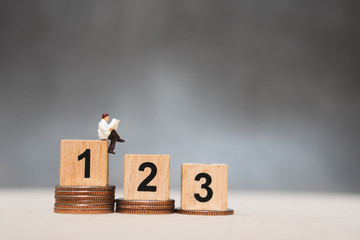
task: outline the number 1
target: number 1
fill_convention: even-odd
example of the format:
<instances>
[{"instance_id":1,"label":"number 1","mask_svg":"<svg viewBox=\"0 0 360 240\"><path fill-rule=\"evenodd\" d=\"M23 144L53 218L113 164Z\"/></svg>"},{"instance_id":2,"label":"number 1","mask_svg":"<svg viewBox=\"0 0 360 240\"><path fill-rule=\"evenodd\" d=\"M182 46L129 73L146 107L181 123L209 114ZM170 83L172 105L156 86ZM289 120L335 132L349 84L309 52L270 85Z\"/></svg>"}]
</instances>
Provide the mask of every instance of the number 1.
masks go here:
<instances>
[{"instance_id":1,"label":"number 1","mask_svg":"<svg viewBox=\"0 0 360 240\"><path fill-rule=\"evenodd\" d=\"M78 161L83 160L81 159L85 158L85 172L84 177L86 178L90 178L90 149L86 149L83 153L78 156Z\"/></svg>"}]
</instances>

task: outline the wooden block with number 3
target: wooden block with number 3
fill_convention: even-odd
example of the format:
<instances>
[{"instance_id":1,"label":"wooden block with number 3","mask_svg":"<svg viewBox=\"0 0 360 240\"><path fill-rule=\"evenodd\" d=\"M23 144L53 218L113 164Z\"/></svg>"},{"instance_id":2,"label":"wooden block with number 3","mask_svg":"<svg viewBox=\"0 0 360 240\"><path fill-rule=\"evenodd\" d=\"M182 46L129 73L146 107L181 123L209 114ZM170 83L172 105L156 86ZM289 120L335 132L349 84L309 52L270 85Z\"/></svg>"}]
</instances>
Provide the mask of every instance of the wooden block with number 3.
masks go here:
<instances>
[{"instance_id":1,"label":"wooden block with number 3","mask_svg":"<svg viewBox=\"0 0 360 240\"><path fill-rule=\"evenodd\" d=\"M124 158L124 194L123 198L126 200L169 200L169 191L170 185L169 181L170 175L170 155L148 155L126 154Z\"/></svg>"},{"instance_id":2,"label":"wooden block with number 3","mask_svg":"<svg viewBox=\"0 0 360 240\"><path fill-rule=\"evenodd\" d=\"M108 186L108 141L102 140L61 140L60 167L60 186Z\"/></svg>"},{"instance_id":3,"label":"wooden block with number 3","mask_svg":"<svg viewBox=\"0 0 360 240\"><path fill-rule=\"evenodd\" d=\"M227 210L228 180L228 166L224 164L182 164L182 176L181 199L181 208L184 210L214 210L223 211Z\"/></svg>"}]
</instances>

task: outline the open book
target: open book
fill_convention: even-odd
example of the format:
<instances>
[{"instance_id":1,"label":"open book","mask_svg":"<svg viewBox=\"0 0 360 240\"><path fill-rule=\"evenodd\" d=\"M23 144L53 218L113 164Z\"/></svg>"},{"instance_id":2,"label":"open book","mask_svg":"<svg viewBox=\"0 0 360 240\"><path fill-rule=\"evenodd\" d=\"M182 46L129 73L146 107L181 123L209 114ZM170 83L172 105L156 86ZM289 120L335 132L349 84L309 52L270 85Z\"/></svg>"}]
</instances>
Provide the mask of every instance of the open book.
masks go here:
<instances>
[{"instance_id":1,"label":"open book","mask_svg":"<svg viewBox=\"0 0 360 240\"><path fill-rule=\"evenodd\" d=\"M109 128L114 128L112 129L117 130L119 124L119 120L114 118L113 118L109 125Z\"/></svg>"}]
</instances>

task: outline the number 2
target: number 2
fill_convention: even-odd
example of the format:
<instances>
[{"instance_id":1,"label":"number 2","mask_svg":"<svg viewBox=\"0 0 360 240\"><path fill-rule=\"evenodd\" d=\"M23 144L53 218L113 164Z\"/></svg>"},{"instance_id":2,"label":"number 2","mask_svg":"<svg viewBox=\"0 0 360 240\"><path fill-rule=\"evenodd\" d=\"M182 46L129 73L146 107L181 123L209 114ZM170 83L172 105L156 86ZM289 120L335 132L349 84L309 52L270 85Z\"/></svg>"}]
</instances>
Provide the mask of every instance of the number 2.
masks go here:
<instances>
[{"instance_id":1,"label":"number 2","mask_svg":"<svg viewBox=\"0 0 360 240\"><path fill-rule=\"evenodd\" d=\"M85 158L85 170L84 177L86 178L90 178L90 149L86 149L83 153L78 156L78 161L83 160L81 159Z\"/></svg>"},{"instance_id":2,"label":"number 2","mask_svg":"<svg viewBox=\"0 0 360 240\"><path fill-rule=\"evenodd\" d=\"M200 181L201 178L205 178L206 180L206 182L200 186L202 187L200 188L206 189L207 193L208 194L204 197L202 197L197 193L198 194L194 194L194 198L195 197L197 201L202 202L207 202L211 199L213 195L213 191L212 190L209 186L211 184L212 180L211 176L209 174L205 173L199 173L195 178L196 181Z\"/></svg>"},{"instance_id":3,"label":"number 2","mask_svg":"<svg viewBox=\"0 0 360 240\"><path fill-rule=\"evenodd\" d=\"M157 168L155 164L150 162L144 162L146 163L142 163L139 167L139 171L144 171L146 167L151 169L149 176L142 181L137 190L139 191L143 191L156 192L157 188L156 186L148 186L147 184L151 181L153 180L156 175L157 171Z\"/></svg>"}]
</instances>

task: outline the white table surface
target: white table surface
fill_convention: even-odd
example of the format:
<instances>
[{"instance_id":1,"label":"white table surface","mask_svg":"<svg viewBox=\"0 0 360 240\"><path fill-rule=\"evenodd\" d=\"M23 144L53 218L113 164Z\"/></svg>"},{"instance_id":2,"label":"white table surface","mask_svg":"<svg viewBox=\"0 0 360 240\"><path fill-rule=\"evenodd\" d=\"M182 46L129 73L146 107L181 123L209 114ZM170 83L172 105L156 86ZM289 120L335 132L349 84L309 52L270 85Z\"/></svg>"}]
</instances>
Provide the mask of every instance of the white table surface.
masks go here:
<instances>
[{"instance_id":1,"label":"white table surface","mask_svg":"<svg viewBox=\"0 0 360 240\"><path fill-rule=\"evenodd\" d=\"M235 209L235 215L229 216L195 216L175 214L169 215L131 215L123 214L79 215L57 214L53 213L54 195L54 189L0 189L0 239L84 239L88 240L95 239L193 239L201 240L218 239L287 239L325 239L360 240L360 194L290 193L229 191L229 207ZM180 191L172 191L170 196L176 200L176 206L180 205ZM121 197L122 189L117 189L117 197Z\"/></svg>"}]
</instances>

